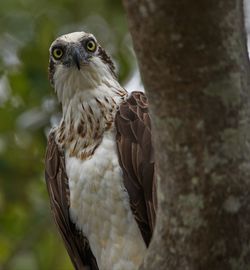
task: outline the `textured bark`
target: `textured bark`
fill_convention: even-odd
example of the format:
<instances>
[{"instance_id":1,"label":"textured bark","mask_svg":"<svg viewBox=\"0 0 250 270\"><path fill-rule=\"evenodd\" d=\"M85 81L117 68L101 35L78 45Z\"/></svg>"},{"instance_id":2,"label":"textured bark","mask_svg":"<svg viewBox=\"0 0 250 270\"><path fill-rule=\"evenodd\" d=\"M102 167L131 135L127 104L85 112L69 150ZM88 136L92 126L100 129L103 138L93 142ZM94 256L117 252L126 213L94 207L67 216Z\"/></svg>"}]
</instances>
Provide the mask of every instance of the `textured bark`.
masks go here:
<instances>
[{"instance_id":1,"label":"textured bark","mask_svg":"<svg viewBox=\"0 0 250 270\"><path fill-rule=\"evenodd\" d=\"M250 265L250 100L248 77L249 70L243 22L242 0L139 0L123 0L127 12L129 25L143 80L151 105L155 130L156 149L159 168L159 186L158 190L159 204L156 231L146 259L142 269L196 270L249 269Z\"/></svg>"}]
</instances>

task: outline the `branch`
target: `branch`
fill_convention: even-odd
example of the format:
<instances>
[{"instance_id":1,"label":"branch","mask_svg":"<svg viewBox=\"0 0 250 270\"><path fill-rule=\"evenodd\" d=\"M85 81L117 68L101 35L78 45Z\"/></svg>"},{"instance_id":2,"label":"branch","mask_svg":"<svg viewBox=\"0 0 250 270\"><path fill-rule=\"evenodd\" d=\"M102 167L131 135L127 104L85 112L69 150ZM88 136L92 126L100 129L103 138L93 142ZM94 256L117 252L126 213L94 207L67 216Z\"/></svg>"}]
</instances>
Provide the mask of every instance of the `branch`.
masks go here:
<instances>
[{"instance_id":1,"label":"branch","mask_svg":"<svg viewBox=\"0 0 250 270\"><path fill-rule=\"evenodd\" d=\"M143 269L201 269L205 270L238 269L248 269L250 260L250 193L249 171L250 157L250 122L249 69L243 21L242 0L202 0L198 1L172 0L143 0L139 1L123 0L127 12L129 25L145 87L151 105L155 130L157 156L159 167L159 207L156 231Z\"/></svg>"}]
</instances>

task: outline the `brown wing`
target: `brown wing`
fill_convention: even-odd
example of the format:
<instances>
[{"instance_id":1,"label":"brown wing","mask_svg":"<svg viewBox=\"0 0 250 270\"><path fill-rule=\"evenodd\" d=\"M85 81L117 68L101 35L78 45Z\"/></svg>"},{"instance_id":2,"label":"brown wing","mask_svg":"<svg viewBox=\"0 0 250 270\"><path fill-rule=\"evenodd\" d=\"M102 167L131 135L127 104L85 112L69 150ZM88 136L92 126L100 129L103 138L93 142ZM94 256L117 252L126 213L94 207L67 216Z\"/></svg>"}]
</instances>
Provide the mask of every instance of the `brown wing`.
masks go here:
<instances>
[{"instance_id":1,"label":"brown wing","mask_svg":"<svg viewBox=\"0 0 250 270\"><path fill-rule=\"evenodd\" d=\"M154 153L151 138L151 128L147 99L144 93L140 92L133 92L127 100L122 103L116 115L115 121L117 132L117 143L119 162L123 172L124 184L128 192L130 200L130 205L141 232L144 240L147 246L149 245L152 235L155 223L156 213L156 191L155 170Z\"/></svg>"},{"instance_id":2,"label":"brown wing","mask_svg":"<svg viewBox=\"0 0 250 270\"><path fill-rule=\"evenodd\" d=\"M54 218L55 222L64 241L64 243L72 262L76 270L99 270L94 256L91 251L87 238L83 236L81 232L77 230L76 226L71 221L69 214L69 197L68 178L66 174L64 154L63 151L60 151L55 141L54 136L53 132L49 135L45 161L45 176L49 195L50 199L51 208Z\"/></svg>"}]
</instances>

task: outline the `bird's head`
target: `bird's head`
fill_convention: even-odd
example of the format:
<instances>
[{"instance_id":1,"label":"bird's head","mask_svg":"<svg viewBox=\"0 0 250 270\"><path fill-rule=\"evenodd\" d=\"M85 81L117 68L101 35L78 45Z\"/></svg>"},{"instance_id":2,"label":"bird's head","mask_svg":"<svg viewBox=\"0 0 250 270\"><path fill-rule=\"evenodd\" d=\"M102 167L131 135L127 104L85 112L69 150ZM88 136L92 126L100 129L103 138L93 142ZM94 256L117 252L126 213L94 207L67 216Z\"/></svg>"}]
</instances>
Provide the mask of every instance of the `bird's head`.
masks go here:
<instances>
[{"instance_id":1,"label":"bird's head","mask_svg":"<svg viewBox=\"0 0 250 270\"><path fill-rule=\"evenodd\" d=\"M90 85L98 84L101 79L109 77L115 79L114 64L104 50L98 43L94 35L83 32L74 32L59 37L52 43L49 52L50 52L49 69L49 78L51 83L56 89L66 82L69 81L81 84L82 85L86 84L86 88Z\"/></svg>"}]
</instances>

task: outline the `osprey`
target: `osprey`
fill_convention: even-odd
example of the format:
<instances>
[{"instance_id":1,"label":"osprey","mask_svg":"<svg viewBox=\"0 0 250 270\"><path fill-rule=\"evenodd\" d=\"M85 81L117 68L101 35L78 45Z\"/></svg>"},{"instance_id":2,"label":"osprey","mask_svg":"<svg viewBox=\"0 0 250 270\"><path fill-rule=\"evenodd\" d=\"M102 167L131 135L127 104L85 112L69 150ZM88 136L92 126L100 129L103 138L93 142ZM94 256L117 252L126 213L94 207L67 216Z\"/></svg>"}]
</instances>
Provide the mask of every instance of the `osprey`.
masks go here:
<instances>
[{"instance_id":1,"label":"osprey","mask_svg":"<svg viewBox=\"0 0 250 270\"><path fill-rule=\"evenodd\" d=\"M75 269L108 270L135 270L140 266L151 239L155 223L156 198L155 166L153 149L151 139L151 130L147 99L143 92L133 92L129 94L117 81L113 63L109 57L93 35L85 32L74 32L57 38L50 47L49 75L50 81L55 90L62 107L62 118L58 126L54 127L49 135L45 161L45 176L53 215Z\"/></svg>"}]
</instances>

